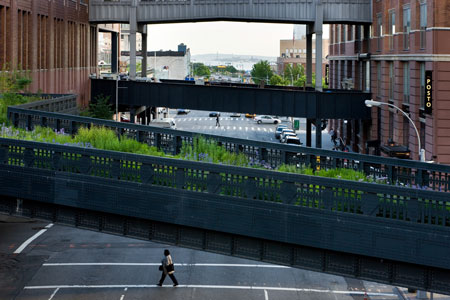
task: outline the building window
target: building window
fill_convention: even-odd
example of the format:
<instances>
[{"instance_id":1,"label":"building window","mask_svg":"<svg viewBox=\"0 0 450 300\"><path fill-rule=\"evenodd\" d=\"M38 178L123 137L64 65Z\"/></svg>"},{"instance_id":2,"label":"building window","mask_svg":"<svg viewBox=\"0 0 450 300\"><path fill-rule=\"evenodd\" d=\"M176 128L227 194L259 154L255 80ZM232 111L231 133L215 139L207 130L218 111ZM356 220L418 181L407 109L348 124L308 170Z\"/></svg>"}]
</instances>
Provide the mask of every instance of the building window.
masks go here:
<instances>
[{"instance_id":1,"label":"building window","mask_svg":"<svg viewBox=\"0 0 450 300\"><path fill-rule=\"evenodd\" d=\"M423 149L425 149L426 141L426 123L423 121L421 121L420 124L420 133L421 145Z\"/></svg>"},{"instance_id":2,"label":"building window","mask_svg":"<svg viewBox=\"0 0 450 300\"><path fill-rule=\"evenodd\" d=\"M390 11L389 14L389 23L390 21L389 30L389 49L392 50L394 49L394 38L396 22L395 17L396 19L395 11Z\"/></svg>"},{"instance_id":3,"label":"building window","mask_svg":"<svg viewBox=\"0 0 450 300\"><path fill-rule=\"evenodd\" d=\"M366 64L366 71L365 69L366 73L365 84L365 89L366 91L370 91L370 61L367 61Z\"/></svg>"},{"instance_id":4,"label":"building window","mask_svg":"<svg viewBox=\"0 0 450 300\"><path fill-rule=\"evenodd\" d=\"M389 111L389 139L392 140L393 140L394 130L394 113L391 111Z\"/></svg>"},{"instance_id":5,"label":"building window","mask_svg":"<svg viewBox=\"0 0 450 300\"><path fill-rule=\"evenodd\" d=\"M378 14L377 19L377 29L378 37L377 46L377 50L380 51L382 50L382 16L381 14Z\"/></svg>"},{"instance_id":6,"label":"building window","mask_svg":"<svg viewBox=\"0 0 450 300\"><path fill-rule=\"evenodd\" d=\"M336 24L336 43L340 43L340 37L341 39L340 34L340 26L342 26L338 24L337 26Z\"/></svg>"},{"instance_id":7,"label":"building window","mask_svg":"<svg viewBox=\"0 0 450 300\"><path fill-rule=\"evenodd\" d=\"M410 35L411 24L410 19L410 8L409 6L405 6L403 10L403 36L404 50L409 50L410 46L410 39L409 41Z\"/></svg>"},{"instance_id":8,"label":"building window","mask_svg":"<svg viewBox=\"0 0 450 300\"><path fill-rule=\"evenodd\" d=\"M424 109L425 105L425 68L425 63L420 63L420 103L420 108L423 109Z\"/></svg>"},{"instance_id":9,"label":"building window","mask_svg":"<svg viewBox=\"0 0 450 300\"><path fill-rule=\"evenodd\" d=\"M378 62L377 65L377 96L380 97L381 97L381 62Z\"/></svg>"},{"instance_id":10,"label":"building window","mask_svg":"<svg viewBox=\"0 0 450 300\"><path fill-rule=\"evenodd\" d=\"M409 139L410 129L409 131L410 126L410 122L408 118L404 116L403 119L403 145L404 145L409 148Z\"/></svg>"},{"instance_id":11,"label":"building window","mask_svg":"<svg viewBox=\"0 0 450 300\"><path fill-rule=\"evenodd\" d=\"M403 102L407 104L409 103L410 89L410 77L409 66L409 62L405 62L403 65L403 85L404 83L403 89L404 98L403 96Z\"/></svg>"},{"instance_id":12,"label":"building window","mask_svg":"<svg viewBox=\"0 0 450 300\"><path fill-rule=\"evenodd\" d=\"M422 2L420 6L420 48L423 49L426 47L426 37L427 17L427 6L426 2Z\"/></svg>"},{"instance_id":13,"label":"building window","mask_svg":"<svg viewBox=\"0 0 450 300\"><path fill-rule=\"evenodd\" d=\"M389 65L389 99L393 101L394 99L394 89L395 83L394 70L394 62L390 62Z\"/></svg>"},{"instance_id":14,"label":"building window","mask_svg":"<svg viewBox=\"0 0 450 300\"><path fill-rule=\"evenodd\" d=\"M343 32L343 41L344 43L347 42L347 34L348 26L346 25L344 25Z\"/></svg>"}]
</instances>

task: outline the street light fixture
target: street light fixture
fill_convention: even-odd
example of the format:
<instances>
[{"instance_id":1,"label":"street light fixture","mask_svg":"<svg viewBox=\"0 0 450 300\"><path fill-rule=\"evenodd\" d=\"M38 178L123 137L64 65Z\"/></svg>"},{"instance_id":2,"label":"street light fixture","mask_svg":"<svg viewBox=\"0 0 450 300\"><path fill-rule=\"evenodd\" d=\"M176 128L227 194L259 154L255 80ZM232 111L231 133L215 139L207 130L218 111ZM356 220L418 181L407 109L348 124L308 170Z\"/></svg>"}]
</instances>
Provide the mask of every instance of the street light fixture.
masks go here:
<instances>
[{"instance_id":1,"label":"street light fixture","mask_svg":"<svg viewBox=\"0 0 450 300\"><path fill-rule=\"evenodd\" d=\"M420 136L416 126L407 113L406 113L401 109L393 104L387 103L371 100L365 100L365 106L370 107L374 106L378 107L382 105L387 105L396 109L400 111L405 116L406 116L413 126L417 135L418 141L419 153L419 157L421 162L425 162L425 150L421 148L421 145Z\"/></svg>"}]
</instances>

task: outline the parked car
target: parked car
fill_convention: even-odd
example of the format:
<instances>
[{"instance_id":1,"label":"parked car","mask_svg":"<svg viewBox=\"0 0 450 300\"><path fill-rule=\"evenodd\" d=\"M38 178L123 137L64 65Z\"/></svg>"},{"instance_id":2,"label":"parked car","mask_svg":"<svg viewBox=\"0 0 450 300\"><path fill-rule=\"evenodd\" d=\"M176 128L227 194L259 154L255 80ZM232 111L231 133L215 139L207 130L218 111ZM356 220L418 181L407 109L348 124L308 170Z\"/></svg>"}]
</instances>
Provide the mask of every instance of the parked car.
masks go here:
<instances>
[{"instance_id":1,"label":"parked car","mask_svg":"<svg viewBox=\"0 0 450 300\"><path fill-rule=\"evenodd\" d=\"M287 128L283 128L280 133L280 141L284 138L284 134L287 133L291 133L295 134L294 130Z\"/></svg>"},{"instance_id":2,"label":"parked car","mask_svg":"<svg viewBox=\"0 0 450 300\"><path fill-rule=\"evenodd\" d=\"M293 145L301 145L304 143L301 143L299 138L297 137L287 136L286 140L285 141L286 144Z\"/></svg>"},{"instance_id":3,"label":"parked car","mask_svg":"<svg viewBox=\"0 0 450 300\"><path fill-rule=\"evenodd\" d=\"M209 117L220 117L220 113L218 112L210 112L209 115Z\"/></svg>"},{"instance_id":4,"label":"parked car","mask_svg":"<svg viewBox=\"0 0 450 300\"><path fill-rule=\"evenodd\" d=\"M281 124L282 125L278 125L275 131L275 137L276 139L280 139L280 135L283 129L287 129L287 125Z\"/></svg>"},{"instance_id":5,"label":"parked car","mask_svg":"<svg viewBox=\"0 0 450 300\"><path fill-rule=\"evenodd\" d=\"M282 143L286 143L286 139L289 137L297 137L297 135L295 133L291 132L284 132L280 139L281 144Z\"/></svg>"},{"instance_id":6,"label":"parked car","mask_svg":"<svg viewBox=\"0 0 450 300\"><path fill-rule=\"evenodd\" d=\"M177 112L178 115L185 114L187 114L191 111L188 109L178 109Z\"/></svg>"},{"instance_id":7,"label":"parked car","mask_svg":"<svg viewBox=\"0 0 450 300\"><path fill-rule=\"evenodd\" d=\"M176 124L174 119L172 118L159 118L161 119L156 119L151 121L149 125L152 126L160 127L161 128L165 128L176 129Z\"/></svg>"},{"instance_id":8,"label":"parked car","mask_svg":"<svg viewBox=\"0 0 450 300\"><path fill-rule=\"evenodd\" d=\"M232 117L239 117L242 115L239 113L235 113L237 112L233 113L229 116Z\"/></svg>"},{"instance_id":9,"label":"parked car","mask_svg":"<svg viewBox=\"0 0 450 300\"><path fill-rule=\"evenodd\" d=\"M246 113L245 116L247 118L255 118L256 116L256 114Z\"/></svg>"},{"instance_id":10,"label":"parked car","mask_svg":"<svg viewBox=\"0 0 450 300\"><path fill-rule=\"evenodd\" d=\"M281 123L281 120L273 117L271 116L266 115L262 115L254 118L255 120L258 124L264 123L275 124Z\"/></svg>"}]
</instances>

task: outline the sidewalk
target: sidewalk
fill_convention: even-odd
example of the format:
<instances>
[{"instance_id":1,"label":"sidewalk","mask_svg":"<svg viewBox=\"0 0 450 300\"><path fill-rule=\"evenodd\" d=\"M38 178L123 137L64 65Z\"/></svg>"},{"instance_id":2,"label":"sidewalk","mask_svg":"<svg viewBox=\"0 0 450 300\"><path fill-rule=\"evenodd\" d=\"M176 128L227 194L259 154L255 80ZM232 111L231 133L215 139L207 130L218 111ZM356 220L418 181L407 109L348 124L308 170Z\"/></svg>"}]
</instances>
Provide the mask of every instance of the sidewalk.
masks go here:
<instances>
[{"instance_id":1,"label":"sidewalk","mask_svg":"<svg viewBox=\"0 0 450 300\"><path fill-rule=\"evenodd\" d=\"M409 293L407 288L399 287L397 287L397 288L404 300L416 300L422 299L420 300L428 299L432 300L430 299L446 300L450 300L450 295L435 294L435 292L432 296L431 293L427 292L427 298L417 298L417 293Z\"/></svg>"}]
</instances>

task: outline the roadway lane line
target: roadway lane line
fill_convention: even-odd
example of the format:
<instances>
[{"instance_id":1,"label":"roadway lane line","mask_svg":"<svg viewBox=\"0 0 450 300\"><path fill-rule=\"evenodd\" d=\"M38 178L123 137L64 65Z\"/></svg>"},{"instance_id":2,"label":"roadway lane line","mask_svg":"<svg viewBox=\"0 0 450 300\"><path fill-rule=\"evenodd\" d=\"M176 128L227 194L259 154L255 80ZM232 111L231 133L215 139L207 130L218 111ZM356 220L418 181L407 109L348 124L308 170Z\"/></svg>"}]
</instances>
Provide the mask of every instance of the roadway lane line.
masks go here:
<instances>
[{"instance_id":1,"label":"roadway lane line","mask_svg":"<svg viewBox=\"0 0 450 300\"><path fill-rule=\"evenodd\" d=\"M52 300L53 298L59 290L59 288L56 288L54 292L52 294L48 300Z\"/></svg>"},{"instance_id":2,"label":"roadway lane line","mask_svg":"<svg viewBox=\"0 0 450 300\"><path fill-rule=\"evenodd\" d=\"M178 285L177 288L215 289L225 289L248 290L256 290L279 291L302 292L335 294L348 295L365 295L366 292L362 291L349 291L345 290L339 291L339 290L300 288L269 287L265 286L247 286L213 285ZM124 288L162 288L157 285L58 285L50 285L44 286L26 286L23 288L29 290L52 289L60 288L58 289L94 289L107 288L111 289ZM367 296L383 296L396 297L398 294L390 293L367 292ZM165 285L162 287L172 288L172 285Z\"/></svg>"},{"instance_id":3,"label":"roadway lane line","mask_svg":"<svg viewBox=\"0 0 450 300\"><path fill-rule=\"evenodd\" d=\"M274 265L254 264L223 264L201 263L196 263L192 264L186 263L176 263L175 266L184 267L235 267L258 268L269 268L286 269L291 268L287 266ZM62 266L158 266L162 263L116 263L107 262L103 263L45 263L41 266L47 267Z\"/></svg>"},{"instance_id":4,"label":"roadway lane line","mask_svg":"<svg viewBox=\"0 0 450 300\"><path fill-rule=\"evenodd\" d=\"M265 300L269 300L268 294L266 288L264 291L265 296Z\"/></svg>"},{"instance_id":5,"label":"roadway lane line","mask_svg":"<svg viewBox=\"0 0 450 300\"><path fill-rule=\"evenodd\" d=\"M42 229L30 238L23 243L19 248L14 251L14 254L18 254L22 252L29 244L37 238L44 233L50 228L54 225L52 224L47 224L49 225L45 226L45 229Z\"/></svg>"},{"instance_id":6,"label":"roadway lane line","mask_svg":"<svg viewBox=\"0 0 450 300\"><path fill-rule=\"evenodd\" d=\"M239 130L242 131L242 127L240 125Z\"/></svg>"}]
</instances>

